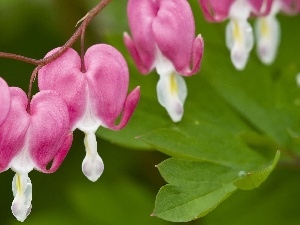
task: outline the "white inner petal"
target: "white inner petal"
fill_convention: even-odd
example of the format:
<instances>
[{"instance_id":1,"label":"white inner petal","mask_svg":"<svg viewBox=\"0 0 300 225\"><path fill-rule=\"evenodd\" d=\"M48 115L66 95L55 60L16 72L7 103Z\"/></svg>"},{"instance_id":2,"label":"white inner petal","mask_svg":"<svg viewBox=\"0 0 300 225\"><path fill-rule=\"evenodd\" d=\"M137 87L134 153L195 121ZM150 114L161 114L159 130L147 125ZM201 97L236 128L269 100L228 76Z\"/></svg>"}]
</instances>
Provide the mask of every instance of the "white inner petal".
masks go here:
<instances>
[{"instance_id":1,"label":"white inner petal","mask_svg":"<svg viewBox=\"0 0 300 225\"><path fill-rule=\"evenodd\" d=\"M154 63L157 73L161 76L167 76L175 71L175 69L172 62L164 56L158 48L157 46L157 52L155 64Z\"/></svg>"},{"instance_id":2,"label":"white inner petal","mask_svg":"<svg viewBox=\"0 0 300 225\"><path fill-rule=\"evenodd\" d=\"M82 163L82 170L85 176L90 180L94 182L97 181L103 172L104 168L104 165L102 160L97 151L97 143L95 133L86 133L86 135L84 141L86 153L86 155Z\"/></svg>"},{"instance_id":3,"label":"white inner petal","mask_svg":"<svg viewBox=\"0 0 300 225\"><path fill-rule=\"evenodd\" d=\"M226 30L226 44L231 53L231 60L236 69L240 70L244 69L245 66L248 60L249 54L254 45L254 41L252 28L248 22L246 21L248 20L243 20L231 19L227 25Z\"/></svg>"},{"instance_id":4,"label":"white inner petal","mask_svg":"<svg viewBox=\"0 0 300 225\"><path fill-rule=\"evenodd\" d=\"M10 164L11 169L17 173L23 174L27 174L31 171L32 171L35 166L31 158L28 148L29 145L28 136L26 136L25 143L18 155L13 158ZM28 133L30 133L30 126L27 132Z\"/></svg>"},{"instance_id":5,"label":"white inner petal","mask_svg":"<svg viewBox=\"0 0 300 225\"><path fill-rule=\"evenodd\" d=\"M232 4L230 8L229 17L233 19L243 20L247 20L247 18L249 18L251 11L251 6L248 2L248 0L235 0L233 4Z\"/></svg>"},{"instance_id":6,"label":"white inner petal","mask_svg":"<svg viewBox=\"0 0 300 225\"><path fill-rule=\"evenodd\" d=\"M92 132L95 133L100 125L102 125L102 123L99 118L98 118L94 115L93 114L91 107L91 102L89 94L89 92L87 89L86 94L86 107L84 115L81 118L77 123L75 126L77 128L86 133Z\"/></svg>"},{"instance_id":7,"label":"white inner petal","mask_svg":"<svg viewBox=\"0 0 300 225\"><path fill-rule=\"evenodd\" d=\"M156 70L159 75L159 80L157 84L157 95L159 103L166 109L173 122L177 122L181 121L184 111L184 103L187 96L187 89L186 84L182 76L181 76L175 72L175 69L171 61L166 58L158 49L155 64Z\"/></svg>"},{"instance_id":8,"label":"white inner petal","mask_svg":"<svg viewBox=\"0 0 300 225\"><path fill-rule=\"evenodd\" d=\"M187 96L187 88L184 79L179 75L174 72L173 73L166 75L161 75L159 80L157 84L157 94L159 103L166 109L169 115L174 122L179 122L182 118L184 110L183 107L185 100Z\"/></svg>"},{"instance_id":9,"label":"white inner petal","mask_svg":"<svg viewBox=\"0 0 300 225\"><path fill-rule=\"evenodd\" d=\"M13 179L12 185L12 189L14 197L11 208L13 214L19 221L23 222L27 217L30 213L32 206L31 207L32 195L32 186L30 178L29 178L27 173L23 174L16 173Z\"/></svg>"},{"instance_id":10,"label":"white inner petal","mask_svg":"<svg viewBox=\"0 0 300 225\"><path fill-rule=\"evenodd\" d=\"M279 23L274 15L271 15L266 17L260 18L258 18L256 22L255 27L257 42L257 53L261 61L266 64L271 64L274 60L276 56L278 47L279 46L280 36L280 27Z\"/></svg>"},{"instance_id":11,"label":"white inner petal","mask_svg":"<svg viewBox=\"0 0 300 225\"><path fill-rule=\"evenodd\" d=\"M95 133L100 125L103 125L99 118L93 115L92 109L92 105L89 94L88 88L87 86L86 95L87 93L86 100L87 98L85 112L81 119L76 125L76 127L85 133L84 143L85 147L86 155L82 163L82 170L85 176L90 180L94 182L100 177L104 169L104 165L102 160L97 151L97 142L96 138Z\"/></svg>"},{"instance_id":12,"label":"white inner petal","mask_svg":"<svg viewBox=\"0 0 300 225\"><path fill-rule=\"evenodd\" d=\"M296 83L299 88L300 88L300 71L296 76Z\"/></svg>"},{"instance_id":13,"label":"white inner petal","mask_svg":"<svg viewBox=\"0 0 300 225\"><path fill-rule=\"evenodd\" d=\"M280 30L280 25L277 19L276 18L277 13L280 11L281 5L281 1L277 0L274 0L272 7L269 14L267 16L263 17L257 19L255 26L255 30L257 42L257 54L261 61L266 64L271 64L274 60L276 56L280 40L281 31Z\"/></svg>"}]
</instances>

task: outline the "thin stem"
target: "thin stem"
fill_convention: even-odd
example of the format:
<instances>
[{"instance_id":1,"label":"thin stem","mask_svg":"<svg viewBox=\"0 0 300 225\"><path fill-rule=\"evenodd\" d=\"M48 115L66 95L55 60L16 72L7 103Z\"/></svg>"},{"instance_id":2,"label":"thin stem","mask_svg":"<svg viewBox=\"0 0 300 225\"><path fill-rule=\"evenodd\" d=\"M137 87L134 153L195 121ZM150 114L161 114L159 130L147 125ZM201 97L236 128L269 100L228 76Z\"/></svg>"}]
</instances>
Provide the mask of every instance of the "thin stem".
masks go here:
<instances>
[{"instance_id":1,"label":"thin stem","mask_svg":"<svg viewBox=\"0 0 300 225\"><path fill-rule=\"evenodd\" d=\"M84 43L85 39L85 33L87 25L86 23L85 25L86 21L83 21L82 26L83 24L83 28L81 34L81 55L80 53L81 57L81 72L85 73L86 71L84 59L85 49Z\"/></svg>"},{"instance_id":2,"label":"thin stem","mask_svg":"<svg viewBox=\"0 0 300 225\"><path fill-rule=\"evenodd\" d=\"M75 32L65 44L57 51L51 55L42 59L39 59L39 60L19 55L10 53L2 52L0 52L0 58L8 58L24 62L38 66L33 70L30 80L28 94L28 101L27 110L29 113L30 109L30 103L32 92L32 86L38 72L43 66L50 63L61 56L63 54L75 43L80 36L81 36L81 54L82 66L81 70L85 73L85 68L83 59L84 51L84 37L86 28L92 20L103 8L109 4L112 0L102 0L102 1L98 3L95 7L88 12L85 17L84 17L79 21L80 25Z\"/></svg>"},{"instance_id":3,"label":"thin stem","mask_svg":"<svg viewBox=\"0 0 300 225\"><path fill-rule=\"evenodd\" d=\"M39 60L38 60L31 58L15 54L3 52L0 52L0 58L5 58L14 59L16 60L25 62L30 64L37 65L39 64Z\"/></svg>"},{"instance_id":4,"label":"thin stem","mask_svg":"<svg viewBox=\"0 0 300 225\"><path fill-rule=\"evenodd\" d=\"M36 77L37 74L39 70L40 69L44 66L42 65L38 65L33 71L31 76L29 86L29 90L27 96L28 100L27 109L28 114L30 111L30 104L32 93L32 86Z\"/></svg>"},{"instance_id":5,"label":"thin stem","mask_svg":"<svg viewBox=\"0 0 300 225\"><path fill-rule=\"evenodd\" d=\"M83 21L72 36L71 37L58 51L52 54L52 55L42 59L35 59L15 54L3 52L0 52L0 58L8 58L17 60L25 62L30 64L37 65L45 65L53 61L59 57L67 51L67 49L71 47L79 37L81 34L83 30L85 30L88 25L92 20L103 8L109 4L112 0L102 0L101 2L97 4L94 8L89 11L83 19Z\"/></svg>"}]
</instances>

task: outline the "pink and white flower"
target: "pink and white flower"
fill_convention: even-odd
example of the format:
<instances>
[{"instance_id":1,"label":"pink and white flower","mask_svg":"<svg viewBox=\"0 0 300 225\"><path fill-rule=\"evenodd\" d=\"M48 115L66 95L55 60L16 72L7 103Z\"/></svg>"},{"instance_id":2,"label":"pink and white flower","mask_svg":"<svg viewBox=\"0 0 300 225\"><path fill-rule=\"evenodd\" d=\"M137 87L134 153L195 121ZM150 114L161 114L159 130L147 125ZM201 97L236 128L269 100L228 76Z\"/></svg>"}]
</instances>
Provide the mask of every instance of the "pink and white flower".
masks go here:
<instances>
[{"instance_id":1,"label":"pink and white flower","mask_svg":"<svg viewBox=\"0 0 300 225\"><path fill-rule=\"evenodd\" d=\"M258 18L256 22L255 27L257 43L257 54L261 61L265 64L271 64L275 59L277 52L280 40L281 32L280 25L276 17L276 16L280 11L288 15L294 15L300 12L300 0L274 0L269 14L265 16Z\"/></svg>"},{"instance_id":2,"label":"pink and white flower","mask_svg":"<svg viewBox=\"0 0 300 225\"><path fill-rule=\"evenodd\" d=\"M35 95L28 106L28 100L26 95L20 88L10 88L11 104L8 115L5 121L0 127L0 173L10 168L16 172L12 183L12 187L14 198L12 205L12 212L19 221L24 221L30 212L31 208L32 192L32 185L28 173L34 169L46 173L52 173L58 169L68 152L72 142L72 135L70 128L68 111L65 103L58 94L53 91L42 91ZM51 167L47 169L47 165L52 162Z\"/></svg>"},{"instance_id":3,"label":"pink and white flower","mask_svg":"<svg viewBox=\"0 0 300 225\"><path fill-rule=\"evenodd\" d=\"M226 45L230 52L231 56L231 60L236 69L240 70L244 69L248 60L249 54L253 47L254 43L253 31L251 26L248 21L248 19L251 15L258 16L263 16L269 13L271 8L272 0L227 0L223 1L215 0L199 0L204 16L208 21L213 22L220 22L226 19L229 19L229 22L226 28Z\"/></svg>"},{"instance_id":4,"label":"pink and white flower","mask_svg":"<svg viewBox=\"0 0 300 225\"><path fill-rule=\"evenodd\" d=\"M38 79L38 83L40 90L54 90L59 93L67 104L72 130L79 129L85 133L85 137L84 141L86 154L82 164L82 170L86 177L92 181L96 181L102 174L104 167L103 162L97 151L97 143L95 133L100 126L114 130L118 130L122 128L126 125L135 109L140 97L140 90L138 86L127 96L128 85L129 81L129 74L127 64L124 58L116 49L111 46L103 44L93 45L88 49L82 60L76 51L70 48L60 57L54 61L44 66L39 72ZM116 120L122 113L122 117L119 124L115 125ZM59 50L55 49L47 53L46 57Z\"/></svg>"},{"instance_id":5,"label":"pink and white flower","mask_svg":"<svg viewBox=\"0 0 300 225\"><path fill-rule=\"evenodd\" d=\"M187 94L187 88L184 80L181 76L190 76L195 74L199 71L204 47L201 35L195 36L195 27L193 15L189 3L185 0L128 0L127 11L131 36L124 32L124 42L140 72L144 74L148 74L155 68L160 77L157 86L158 101L167 111L174 122L181 121L183 114L183 107Z\"/></svg>"}]
</instances>

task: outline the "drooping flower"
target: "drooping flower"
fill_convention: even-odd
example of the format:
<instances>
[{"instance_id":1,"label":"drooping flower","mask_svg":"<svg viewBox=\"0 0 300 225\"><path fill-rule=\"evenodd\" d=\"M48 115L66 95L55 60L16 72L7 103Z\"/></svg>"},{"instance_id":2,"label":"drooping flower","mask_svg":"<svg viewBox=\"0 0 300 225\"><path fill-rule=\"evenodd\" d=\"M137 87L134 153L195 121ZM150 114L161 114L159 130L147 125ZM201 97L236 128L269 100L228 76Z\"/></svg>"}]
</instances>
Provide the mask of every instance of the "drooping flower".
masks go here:
<instances>
[{"instance_id":1,"label":"drooping flower","mask_svg":"<svg viewBox=\"0 0 300 225\"><path fill-rule=\"evenodd\" d=\"M69 118L66 105L59 95L53 91L46 91L40 92L34 96L29 106L29 109L27 113L28 100L26 95L20 88L10 88L11 98L11 106L7 118L0 128L0 173L10 168L17 174L13 177L12 187L14 198L11 209L15 217L20 221L24 221L31 211L32 189L32 185L28 173L35 168L44 173L51 173L57 170L67 154L72 142L72 134L70 131ZM51 168L47 169L47 165L52 162Z\"/></svg>"},{"instance_id":2,"label":"drooping flower","mask_svg":"<svg viewBox=\"0 0 300 225\"><path fill-rule=\"evenodd\" d=\"M236 69L240 70L244 69L248 60L249 54L253 47L254 43L253 33L252 28L248 21L251 14L255 16L260 16L267 15L271 9L272 0L228 0L224 1L214 0L199 0L204 16L208 21L213 22L220 22L226 19L229 19L229 22L226 28L226 45L230 52L231 60Z\"/></svg>"},{"instance_id":3,"label":"drooping flower","mask_svg":"<svg viewBox=\"0 0 300 225\"><path fill-rule=\"evenodd\" d=\"M276 56L280 40L281 32L280 25L276 17L276 15L280 12L290 15L294 15L300 12L300 0L274 0L269 14L265 16L258 18L256 22L255 27L257 43L257 54L261 61L265 64L271 64L274 60Z\"/></svg>"},{"instance_id":4,"label":"drooping flower","mask_svg":"<svg viewBox=\"0 0 300 225\"><path fill-rule=\"evenodd\" d=\"M111 46L103 44L94 45L88 49L82 62L76 50L70 49L59 58L43 67L39 72L38 78L38 83L40 90L54 90L60 94L67 104L70 117L72 130L77 128L85 133L85 137L84 141L86 154L82 164L82 170L86 177L92 181L96 181L102 174L104 167L103 162L97 151L97 143L95 133L98 127L102 126L114 130L118 130L124 127L129 120L139 100L140 94L140 90L138 86L127 96L129 77L127 64L124 58L116 49ZM115 125L115 121L122 112L122 116L119 125ZM59 49L54 49L45 56L47 57Z\"/></svg>"},{"instance_id":5,"label":"drooping flower","mask_svg":"<svg viewBox=\"0 0 300 225\"><path fill-rule=\"evenodd\" d=\"M11 103L11 97L10 93L9 88L6 82L0 77L0 126L3 124L6 119L10 109Z\"/></svg>"},{"instance_id":6,"label":"drooping flower","mask_svg":"<svg viewBox=\"0 0 300 225\"><path fill-rule=\"evenodd\" d=\"M132 38L126 33L124 33L124 42L139 70L142 74L147 74L155 68L160 77L157 86L157 94L159 103L165 108L174 122L181 121L183 114L183 107L187 94L187 88L184 79L180 76L190 76L196 74L199 70L203 53L203 38L199 34L195 39L195 27L193 15L189 3L185 0L129 0L127 8L128 20Z\"/></svg>"}]
</instances>

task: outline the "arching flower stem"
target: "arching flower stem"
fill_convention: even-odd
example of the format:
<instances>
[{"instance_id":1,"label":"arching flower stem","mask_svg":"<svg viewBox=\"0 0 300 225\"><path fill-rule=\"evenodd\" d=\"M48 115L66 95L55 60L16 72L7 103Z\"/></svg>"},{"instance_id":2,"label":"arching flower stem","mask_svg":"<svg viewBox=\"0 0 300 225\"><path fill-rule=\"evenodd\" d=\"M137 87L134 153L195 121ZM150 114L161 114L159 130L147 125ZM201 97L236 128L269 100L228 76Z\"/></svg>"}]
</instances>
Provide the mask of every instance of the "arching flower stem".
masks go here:
<instances>
[{"instance_id":1,"label":"arching flower stem","mask_svg":"<svg viewBox=\"0 0 300 225\"><path fill-rule=\"evenodd\" d=\"M101 0L98 4L85 15L82 19L77 22L82 24L77 28L77 29L65 44L57 51L51 55L45 58L41 59L35 59L28 57L16 54L3 52L0 52L0 58L7 58L16 60L24 62L38 66L33 70L30 80L28 95L28 101L30 102L32 86L33 81L34 82L37 72L45 65L50 63L59 57L67 51L78 39L81 35L81 54L84 55L84 37L86 28L95 16L97 16L105 7L113 0ZM82 71L84 72L85 71L84 64L82 64ZM30 111L29 107L29 103L28 106L27 111Z\"/></svg>"},{"instance_id":2,"label":"arching flower stem","mask_svg":"<svg viewBox=\"0 0 300 225\"><path fill-rule=\"evenodd\" d=\"M27 95L28 100L27 109L26 109L29 114L30 111L30 104L32 93L32 86L35 80L36 76L38 72L43 66L44 65L39 65L33 70L30 80L29 85L29 89Z\"/></svg>"}]
</instances>

